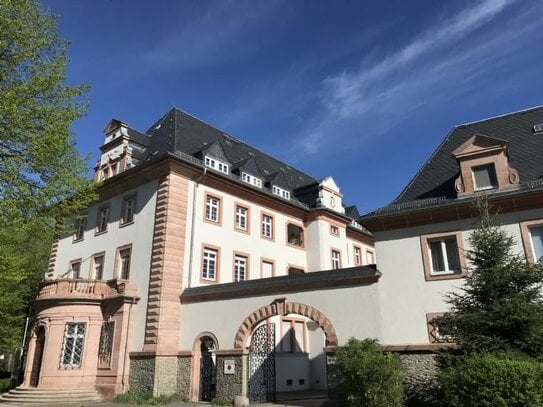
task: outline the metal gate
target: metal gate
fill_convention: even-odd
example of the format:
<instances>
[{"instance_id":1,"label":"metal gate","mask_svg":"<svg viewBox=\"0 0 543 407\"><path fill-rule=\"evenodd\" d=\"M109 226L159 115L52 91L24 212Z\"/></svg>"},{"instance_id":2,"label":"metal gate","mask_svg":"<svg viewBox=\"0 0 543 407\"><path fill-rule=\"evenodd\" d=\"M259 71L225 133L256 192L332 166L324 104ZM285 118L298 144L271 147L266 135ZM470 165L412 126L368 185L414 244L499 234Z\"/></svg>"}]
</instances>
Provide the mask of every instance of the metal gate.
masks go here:
<instances>
[{"instance_id":1,"label":"metal gate","mask_svg":"<svg viewBox=\"0 0 543 407\"><path fill-rule=\"evenodd\" d=\"M260 325L255 331L252 336L250 345L248 362L249 366L248 370L249 374L248 391L250 401L254 401L258 402L265 401L274 401L275 397L275 323Z\"/></svg>"},{"instance_id":2,"label":"metal gate","mask_svg":"<svg viewBox=\"0 0 543 407\"><path fill-rule=\"evenodd\" d=\"M200 391L199 400L204 401L212 401L215 397L215 364L212 355L208 354L203 354L200 360Z\"/></svg>"}]
</instances>

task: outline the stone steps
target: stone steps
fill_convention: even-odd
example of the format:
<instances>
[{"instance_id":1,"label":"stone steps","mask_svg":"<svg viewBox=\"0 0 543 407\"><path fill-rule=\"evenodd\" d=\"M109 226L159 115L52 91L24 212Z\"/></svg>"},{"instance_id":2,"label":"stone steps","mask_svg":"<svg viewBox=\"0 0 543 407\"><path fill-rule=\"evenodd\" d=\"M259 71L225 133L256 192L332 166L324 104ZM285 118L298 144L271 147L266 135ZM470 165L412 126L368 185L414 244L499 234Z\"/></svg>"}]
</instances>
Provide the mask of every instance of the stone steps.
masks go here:
<instances>
[{"instance_id":1,"label":"stone steps","mask_svg":"<svg viewBox=\"0 0 543 407\"><path fill-rule=\"evenodd\" d=\"M98 402L102 400L100 396L94 389L82 389L78 388L74 389L54 389L26 388L18 387L0 396L0 403L5 405L22 406L54 406L74 404L79 404L83 402Z\"/></svg>"}]
</instances>

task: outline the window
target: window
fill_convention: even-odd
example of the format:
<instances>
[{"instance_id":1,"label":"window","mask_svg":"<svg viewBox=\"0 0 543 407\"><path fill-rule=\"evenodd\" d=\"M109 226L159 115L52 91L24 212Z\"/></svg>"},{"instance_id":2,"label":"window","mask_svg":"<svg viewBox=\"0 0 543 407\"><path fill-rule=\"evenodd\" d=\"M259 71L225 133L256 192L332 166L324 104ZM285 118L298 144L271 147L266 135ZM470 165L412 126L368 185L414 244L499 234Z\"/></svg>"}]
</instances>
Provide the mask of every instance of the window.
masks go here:
<instances>
[{"instance_id":1,"label":"window","mask_svg":"<svg viewBox=\"0 0 543 407\"><path fill-rule=\"evenodd\" d=\"M87 216L85 215L80 217L76 220L74 237L73 241L78 241L83 240L87 222Z\"/></svg>"},{"instance_id":2,"label":"window","mask_svg":"<svg viewBox=\"0 0 543 407\"><path fill-rule=\"evenodd\" d=\"M220 199L209 195L206 198L205 219L211 222L219 223L220 219Z\"/></svg>"},{"instance_id":3,"label":"window","mask_svg":"<svg viewBox=\"0 0 543 407\"><path fill-rule=\"evenodd\" d=\"M341 255L340 251L332 249L331 253L332 265L332 269L340 269L341 267Z\"/></svg>"},{"instance_id":4,"label":"window","mask_svg":"<svg viewBox=\"0 0 543 407\"><path fill-rule=\"evenodd\" d=\"M304 247L304 245L303 228L299 226L294 224L288 223L287 226L287 241L289 245L292 245L300 247Z\"/></svg>"},{"instance_id":5,"label":"window","mask_svg":"<svg viewBox=\"0 0 543 407\"><path fill-rule=\"evenodd\" d=\"M366 250L366 264L371 265L371 264L375 264L375 261L374 252L370 250Z\"/></svg>"},{"instance_id":6,"label":"window","mask_svg":"<svg viewBox=\"0 0 543 407\"><path fill-rule=\"evenodd\" d=\"M354 261L355 265L361 265L362 263L361 247L354 246Z\"/></svg>"},{"instance_id":7,"label":"window","mask_svg":"<svg viewBox=\"0 0 543 407\"><path fill-rule=\"evenodd\" d=\"M273 261L267 260L262 260L261 265L261 278L269 278L274 276L274 265Z\"/></svg>"},{"instance_id":8,"label":"window","mask_svg":"<svg viewBox=\"0 0 543 407\"><path fill-rule=\"evenodd\" d=\"M243 231L248 231L248 209L245 207L238 205L236 205L235 220L235 229Z\"/></svg>"},{"instance_id":9,"label":"window","mask_svg":"<svg viewBox=\"0 0 543 407\"><path fill-rule=\"evenodd\" d=\"M260 188L262 187L262 180L259 178L243 172L241 175L241 177L242 181Z\"/></svg>"},{"instance_id":10,"label":"window","mask_svg":"<svg viewBox=\"0 0 543 407\"><path fill-rule=\"evenodd\" d=\"M132 223L134 221L134 217L136 204L136 200L135 196L132 196L124 198L123 202L121 218L121 225Z\"/></svg>"},{"instance_id":11,"label":"window","mask_svg":"<svg viewBox=\"0 0 543 407\"><path fill-rule=\"evenodd\" d=\"M452 273L460 271L460 265L456 241L455 237L438 239L429 241L429 246L431 258L432 269L432 273Z\"/></svg>"},{"instance_id":12,"label":"window","mask_svg":"<svg viewBox=\"0 0 543 407\"><path fill-rule=\"evenodd\" d=\"M205 166L212 168L221 172L225 174L229 174L229 166L225 163L218 160L217 159L206 156L204 160L205 164Z\"/></svg>"},{"instance_id":13,"label":"window","mask_svg":"<svg viewBox=\"0 0 543 407\"><path fill-rule=\"evenodd\" d=\"M63 341L60 364L61 368L79 368L81 364L86 323L66 323Z\"/></svg>"},{"instance_id":14,"label":"window","mask_svg":"<svg viewBox=\"0 0 543 407\"><path fill-rule=\"evenodd\" d=\"M285 319L287 318L281 320L281 335L280 346L281 352L289 353L300 352L305 352L305 335L306 326L305 321L294 319Z\"/></svg>"},{"instance_id":15,"label":"window","mask_svg":"<svg viewBox=\"0 0 543 407\"><path fill-rule=\"evenodd\" d=\"M98 368L106 368L110 367L113 344L114 325L114 321L104 321L102 324L99 344L98 351Z\"/></svg>"},{"instance_id":16,"label":"window","mask_svg":"<svg viewBox=\"0 0 543 407\"><path fill-rule=\"evenodd\" d=\"M110 211L109 207L101 207L103 208L99 208L98 212L96 228L96 233L102 233L107 231L108 224L109 220L109 215Z\"/></svg>"},{"instance_id":17,"label":"window","mask_svg":"<svg viewBox=\"0 0 543 407\"><path fill-rule=\"evenodd\" d=\"M331 225L330 228L330 234L335 236L339 236L339 228L337 226L333 225Z\"/></svg>"},{"instance_id":18,"label":"window","mask_svg":"<svg viewBox=\"0 0 543 407\"><path fill-rule=\"evenodd\" d=\"M533 220L533 221L520 222L521 235L527 259L530 263L543 262L543 220Z\"/></svg>"},{"instance_id":19,"label":"window","mask_svg":"<svg viewBox=\"0 0 543 407\"><path fill-rule=\"evenodd\" d=\"M454 342L451 327L447 326L442 318L447 313L429 313L426 314L428 333L430 343L450 343Z\"/></svg>"},{"instance_id":20,"label":"window","mask_svg":"<svg viewBox=\"0 0 543 407\"><path fill-rule=\"evenodd\" d=\"M117 278L122 279L129 280L130 270L131 248L129 245L128 247L118 248L117 269Z\"/></svg>"},{"instance_id":21,"label":"window","mask_svg":"<svg viewBox=\"0 0 543 407\"><path fill-rule=\"evenodd\" d=\"M473 177L474 181L475 189L477 191L492 189L497 188L498 185L495 168L494 164L489 164L485 165L479 166L472 168Z\"/></svg>"},{"instance_id":22,"label":"window","mask_svg":"<svg viewBox=\"0 0 543 407\"><path fill-rule=\"evenodd\" d=\"M460 232L455 232L451 233L445 233L421 236L421 244L425 277L427 281L445 279L464 277L466 271L465 258L461 254L463 253L462 236Z\"/></svg>"},{"instance_id":23,"label":"window","mask_svg":"<svg viewBox=\"0 0 543 407\"><path fill-rule=\"evenodd\" d=\"M262 217L262 221L261 236L265 238L272 239L273 239L273 217L268 215L263 214Z\"/></svg>"},{"instance_id":24,"label":"window","mask_svg":"<svg viewBox=\"0 0 543 407\"><path fill-rule=\"evenodd\" d=\"M237 282L246 280L247 276L247 270L248 260L247 256L240 255L236 254L234 257L234 281Z\"/></svg>"},{"instance_id":25,"label":"window","mask_svg":"<svg viewBox=\"0 0 543 407\"><path fill-rule=\"evenodd\" d=\"M77 279L81 278L81 260L75 260L71 262L70 263L70 269L69 274L71 279Z\"/></svg>"},{"instance_id":26,"label":"window","mask_svg":"<svg viewBox=\"0 0 543 407\"><path fill-rule=\"evenodd\" d=\"M282 188L281 188L274 185L273 184L272 189L273 194L277 195L285 199L290 199L290 192Z\"/></svg>"},{"instance_id":27,"label":"window","mask_svg":"<svg viewBox=\"0 0 543 407\"><path fill-rule=\"evenodd\" d=\"M94 255L93 257L92 266L92 274L93 278L97 280L101 280L103 277L104 257L103 253L98 255Z\"/></svg>"},{"instance_id":28,"label":"window","mask_svg":"<svg viewBox=\"0 0 543 407\"><path fill-rule=\"evenodd\" d=\"M208 248L204 248L203 254L202 271L202 279L210 281L216 281L217 269L218 251L214 249Z\"/></svg>"},{"instance_id":29,"label":"window","mask_svg":"<svg viewBox=\"0 0 543 407\"><path fill-rule=\"evenodd\" d=\"M287 271L289 276L292 275L301 275L305 274L305 272L303 268L293 266L289 266Z\"/></svg>"}]
</instances>

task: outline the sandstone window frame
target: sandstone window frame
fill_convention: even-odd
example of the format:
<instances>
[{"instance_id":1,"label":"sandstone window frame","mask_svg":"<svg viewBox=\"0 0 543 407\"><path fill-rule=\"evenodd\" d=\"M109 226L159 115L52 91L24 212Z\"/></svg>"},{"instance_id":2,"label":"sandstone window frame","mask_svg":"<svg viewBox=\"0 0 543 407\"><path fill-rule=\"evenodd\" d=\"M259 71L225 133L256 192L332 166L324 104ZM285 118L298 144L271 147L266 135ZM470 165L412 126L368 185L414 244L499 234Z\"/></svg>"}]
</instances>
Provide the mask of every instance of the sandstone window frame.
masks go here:
<instances>
[{"instance_id":1,"label":"sandstone window frame","mask_svg":"<svg viewBox=\"0 0 543 407\"><path fill-rule=\"evenodd\" d=\"M420 235L420 242L422 254L424 274L426 281L434 281L455 279L464 278L467 273L466 261L462 231L452 231L448 232ZM430 242L443 241L454 237L456 240L456 248L460 270L456 271L452 271L438 272L434 271L432 264Z\"/></svg>"},{"instance_id":2,"label":"sandstone window frame","mask_svg":"<svg viewBox=\"0 0 543 407\"><path fill-rule=\"evenodd\" d=\"M534 219L536 220L521 221L520 224L521 237L523 244L526 258L529 263L534 264L540 259L535 259L535 250L532 235L530 229L537 227L543 227L543 219Z\"/></svg>"}]
</instances>

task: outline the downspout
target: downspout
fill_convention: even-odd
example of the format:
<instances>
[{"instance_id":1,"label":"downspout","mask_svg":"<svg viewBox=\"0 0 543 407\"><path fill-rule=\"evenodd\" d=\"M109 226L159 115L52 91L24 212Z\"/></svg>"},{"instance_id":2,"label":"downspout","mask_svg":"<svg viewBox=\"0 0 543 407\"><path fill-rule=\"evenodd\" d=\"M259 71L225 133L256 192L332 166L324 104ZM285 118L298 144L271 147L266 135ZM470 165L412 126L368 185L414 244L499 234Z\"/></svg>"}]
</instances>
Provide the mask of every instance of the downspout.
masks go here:
<instances>
[{"instance_id":1,"label":"downspout","mask_svg":"<svg viewBox=\"0 0 543 407\"><path fill-rule=\"evenodd\" d=\"M122 375L122 379L121 383L122 387L122 393L126 392L125 391L125 376L127 360L128 352L127 353L128 346L130 323L131 314L133 305L136 303L136 298L132 296L132 302L130 303L127 321L127 328L125 344L124 349L124 355Z\"/></svg>"},{"instance_id":2,"label":"downspout","mask_svg":"<svg viewBox=\"0 0 543 407\"><path fill-rule=\"evenodd\" d=\"M189 260L188 279L187 288L191 288L192 271L193 255L194 237L195 215L196 211L195 209L196 195L197 189L201 181L207 173L207 168L204 168L202 174L198 176L194 183L193 190L192 206L191 225L190 239L189 254Z\"/></svg>"}]
</instances>

